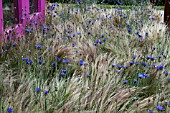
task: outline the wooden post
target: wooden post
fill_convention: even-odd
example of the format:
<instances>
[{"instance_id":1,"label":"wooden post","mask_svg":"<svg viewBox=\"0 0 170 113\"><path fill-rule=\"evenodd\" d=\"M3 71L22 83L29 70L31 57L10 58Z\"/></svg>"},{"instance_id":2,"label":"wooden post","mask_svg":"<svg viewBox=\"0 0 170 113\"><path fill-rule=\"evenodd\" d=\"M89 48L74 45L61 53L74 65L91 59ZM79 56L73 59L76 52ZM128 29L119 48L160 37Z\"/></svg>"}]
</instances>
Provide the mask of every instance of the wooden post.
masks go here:
<instances>
[{"instance_id":1,"label":"wooden post","mask_svg":"<svg viewBox=\"0 0 170 113\"><path fill-rule=\"evenodd\" d=\"M2 4L2 0L0 0L0 43L2 39L4 34L4 30L3 17L3 11Z\"/></svg>"},{"instance_id":2,"label":"wooden post","mask_svg":"<svg viewBox=\"0 0 170 113\"><path fill-rule=\"evenodd\" d=\"M18 10L19 12L18 4L18 0L13 0L14 4L14 7L15 19L17 25L19 22L19 14Z\"/></svg>"},{"instance_id":3,"label":"wooden post","mask_svg":"<svg viewBox=\"0 0 170 113\"><path fill-rule=\"evenodd\" d=\"M165 4L164 15L164 21L170 28L170 0L165 0Z\"/></svg>"},{"instance_id":4,"label":"wooden post","mask_svg":"<svg viewBox=\"0 0 170 113\"><path fill-rule=\"evenodd\" d=\"M19 20L19 24L22 24L23 26L27 26L26 25L29 20L30 9L29 8L29 0L18 0L18 8Z\"/></svg>"},{"instance_id":5,"label":"wooden post","mask_svg":"<svg viewBox=\"0 0 170 113\"><path fill-rule=\"evenodd\" d=\"M41 12L42 16L42 18L45 18L45 6L46 0L34 0L34 9L35 7L34 11L37 12Z\"/></svg>"}]
</instances>

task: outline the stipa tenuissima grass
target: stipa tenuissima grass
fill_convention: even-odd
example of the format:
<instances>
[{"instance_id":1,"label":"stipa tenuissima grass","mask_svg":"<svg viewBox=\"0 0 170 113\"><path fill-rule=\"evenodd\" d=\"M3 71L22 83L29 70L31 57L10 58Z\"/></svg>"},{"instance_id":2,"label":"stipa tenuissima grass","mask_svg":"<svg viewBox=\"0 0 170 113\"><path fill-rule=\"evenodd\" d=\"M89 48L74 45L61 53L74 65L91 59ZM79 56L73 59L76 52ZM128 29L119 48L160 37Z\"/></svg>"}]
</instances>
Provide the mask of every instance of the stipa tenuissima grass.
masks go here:
<instances>
[{"instance_id":1,"label":"stipa tenuissima grass","mask_svg":"<svg viewBox=\"0 0 170 113\"><path fill-rule=\"evenodd\" d=\"M120 8L105 9L96 5L87 6L80 10L80 6L74 6L63 4L49 4L47 10L47 15L45 23L41 27L41 29L33 28L33 32L28 32L31 26L29 26L25 37L18 41L12 42L4 43L0 52L0 65L1 83L0 87L1 105L0 112L15 112L19 113L23 112L30 113L69 113L73 112L92 113L104 113L116 113L167 112L169 111L169 71L169 47L168 45L170 36L166 31L166 25L161 22L159 12L156 10L145 7L138 7L138 9L133 9L123 10Z\"/></svg>"}]
</instances>

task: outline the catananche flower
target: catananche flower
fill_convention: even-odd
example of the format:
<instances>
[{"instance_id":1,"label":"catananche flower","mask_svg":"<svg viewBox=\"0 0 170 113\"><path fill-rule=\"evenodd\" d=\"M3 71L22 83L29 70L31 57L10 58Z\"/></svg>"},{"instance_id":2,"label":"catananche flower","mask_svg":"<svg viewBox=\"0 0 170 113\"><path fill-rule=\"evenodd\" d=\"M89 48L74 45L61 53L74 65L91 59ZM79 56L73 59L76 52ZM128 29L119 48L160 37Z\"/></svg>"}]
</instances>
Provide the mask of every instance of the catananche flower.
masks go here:
<instances>
[{"instance_id":1,"label":"catananche flower","mask_svg":"<svg viewBox=\"0 0 170 113\"><path fill-rule=\"evenodd\" d=\"M17 47L15 46L18 44L14 43L12 45L13 47Z\"/></svg>"},{"instance_id":2,"label":"catananche flower","mask_svg":"<svg viewBox=\"0 0 170 113\"><path fill-rule=\"evenodd\" d=\"M37 50L38 49L42 49L42 46L37 44L36 45Z\"/></svg>"},{"instance_id":3,"label":"catananche flower","mask_svg":"<svg viewBox=\"0 0 170 113\"><path fill-rule=\"evenodd\" d=\"M53 62L52 65L52 67L55 67L59 64L57 62Z\"/></svg>"},{"instance_id":4,"label":"catananche flower","mask_svg":"<svg viewBox=\"0 0 170 113\"><path fill-rule=\"evenodd\" d=\"M86 74L87 77L90 77L90 74Z\"/></svg>"},{"instance_id":5,"label":"catananche flower","mask_svg":"<svg viewBox=\"0 0 170 113\"><path fill-rule=\"evenodd\" d=\"M158 111L163 111L164 110L163 106L159 105L156 106L158 107L156 107Z\"/></svg>"},{"instance_id":6,"label":"catananche flower","mask_svg":"<svg viewBox=\"0 0 170 113\"><path fill-rule=\"evenodd\" d=\"M150 113L155 113L151 110L147 111Z\"/></svg>"},{"instance_id":7,"label":"catananche flower","mask_svg":"<svg viewBox=\"0 0 170 113\"><path fill-rule=\"evenodd\" d=\"M119 68L117 69L120 69L125 68L121 65L116 66Z\"/></svg>"},{"instance_id":8,"label":"catananche flower","mask_svg":"<svg viewBox=\"0 0 170 113\"><path fill-rule=\"evenodd\" d=\"M10 106L8 109L7 107L7 112L9 113L13 112L13 110Z\"/></svg>"},{"instance_id":9,"label":"catananche flower","mask_svg":"<svg viewBox=\"0 0 170 113\"><path fill-rule=\"evenodd\" d=\"M81 66L84 65L84 61L82 60L79 61L79 62Z\"/></svg>"},{"instance_id":10,"label":"catananche flower","mask_svg":"<svg viewBox=\"0 0 170 113\"><path fill-rule=\"evenodd\" d=\"M124 80L124 84L128 84L128 80Z\"/></svg>"},{"instance_id":11,"label":"catananche flower","mask_svg":"<svg viewBox=\"0 0 170 113\"><path fill-rule=\"evenodd\" d=\"M36 92L40 92L41 89L40 88L36 88Z\"/></svg>"},{"instance_id":12,"label":"catananche flower","mask_svg":"<svg viewBox=\"0 0 170 113\"><path fill-rule=\"evenodd\" d=\"M44 90L44 94L46 95L50 92L48 90Z\"/></svg>"},{"instance_id":13,"label":"catananche flower","mask_svg":"<svg viewBox=\"0 0 170 113\"><path fill-rule=\"evenodd\" d=\"M44 56L40 55L39 54L38 59L42 59L43 57Z\"/></svg>"},{"instance_id":14,"label":"catananche flower","mask_svg":"<svg viewBox=\"0 0 170 113\"><path fill-rule=\"evenodd\" d=\"M130 65L136 64L133 62L129 62Z\"/></svg>"},{"instance_id":15,"label":"catananche flower","mask_svg":"<svg viewBox=\"0 0 170 113\"><path fill-rule=\"evenodd\" d=\"M71 61L68 59L63 59L62 62L65 63L69 63Z\"/></svg>"},{"instance_id":16,"label":"catananche flower","mask_svg":"<svg viewBox=\"0 0 170 113\"><path fill-rule=\"evenodd\" d=\"M139 81L136 79L134 79L134 83L137 83Z\"/></svg>"},{"instance_id":17,"label":"catananche flower","mask_svg":"<svg viewBox=\"0 0 170 113\"><path fill-rule=\"evenodd\" d=\"M165 70L163 73L167 76L169 73Z\"/></svg>"},{"instance_id":18,"label":"catananche flower","mask_svg":"<svg viewBox=\"0 0 170 113\"><path fill-rule=\"evenodd\" d=\"M162 70L164 67L164 65L157 65L159 66L155 66L157 70Z\"/></svg>"},{"instance_id":19,"label":"catananche flower","mask_svg":"<svg viewBox=\"0 0 170 113\"><path fill-rule=\"evenodd\" d=\"M101 34L102 38L106 35L102 34L102 36Z\"/></svg>"},{"instance_id":20,"label":"catananche flower","mask_svg":"<svg viewBox=\"0 0 170 113\"><path fill-rule=\"evenodd\" d=\"M112 63L112 67L115 67L117 65L114 63Z\"/></svg>"},{"instance_id":21,"label":"catananche flower","mask_svg":"<svg viewBox=\"0 0 170 113\"><path fill-rule=\"evenodd\" d=\"M134 54L133 59L136 59L137 56L135 55Z\"/></svg>"},{"instance_id":22,"label":"catananche flower","mask_svg":"<svg viewBox=\"0 0 170 113\"><path fill-rule=\"evenodd\" d=\"M143 74L139 73L138 76L138 77L142 79L145 78Z\"/></svg>"}]
</instances>

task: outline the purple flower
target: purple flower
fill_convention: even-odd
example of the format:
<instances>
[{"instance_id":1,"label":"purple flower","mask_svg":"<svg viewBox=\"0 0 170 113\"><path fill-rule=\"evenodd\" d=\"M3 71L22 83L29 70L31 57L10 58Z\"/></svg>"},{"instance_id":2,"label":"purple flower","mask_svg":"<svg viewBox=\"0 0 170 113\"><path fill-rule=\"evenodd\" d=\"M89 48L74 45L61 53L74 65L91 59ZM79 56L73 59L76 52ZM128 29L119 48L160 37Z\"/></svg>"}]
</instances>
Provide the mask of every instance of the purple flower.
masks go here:
<instances>
[{"instance_id":1,"label":"purple flower","mask_svg":"<svg viewBox=\"0 0 170 113\"><path fill-rule=\"evenodd\" d=\"M44 94L46 95L50 92L48 90L44 90Z\"/></svg>"},{"instance_id":2,"label":"purple flower","mask_svg":"<svg viewBox=\"0 0 170 113\"><path fill-rule=\"evenodd\" d=\"M162 72L166 75L170 74L166 71Z\"/></svg>"},{"instance_id":3,"label":"purple flower","mask_svg":"<svg viewBox=\"0 0 170 113\"><path fill-rule=\"evenodd\" d=\"M22 58L23 61L28 61L30 59L26 58Z\"/></svg>"},{"instance_id":4,"label":"purple flower","mask_svg":"<svg viewBox=\"0 0 170 113\"><path fill-rule=\"evenodd\" d=\"M58 65L57 62L53 62L52 65L52 67L56 67Z\"/></svg>"},{"instance_id":5,"label":"purple flower","mask_svg":"<svg viewBox=\"0 0 170 113\"><path fill-rule=\"evenodd\" d=\"M129 62L130 65L136 64L133 62Z\"/></svg>"},{"instance_id":6,"label":"purple flower","mask_svg":"<svg viewBox=\"0 0 170 113\"><path fill-rule=\"evenodd\" d=\"M18 44L14 43L12 45L13 47L17 47L15 46Z\"/></svg>"},{"instance_id":7,"label":"purple flower","mask_svg":"<svg viewBox=\"0 0 170 113\"><path fill-rule=\"evenodd\" d=\"M128 84L128 80L124 80L124 84Z\"/></svg>"},{"instance_id":8,"label":"purple flower","mask_svg":"<svg viewBox=\"0 0 170 113\"><path fill-rule=\"evenodd\" d=\"M9 113L13 112L13 109L11 108L7 108L7 112Z\"/></svg>"},{"instance_id":9,"label":"purple flower","mask_svg":"<svg viewBox=\"0 0 170 113\"><path fill-rule=\"evenodd\" d=\"M72 33L72 37L75 37L77 35L73 34Z\"/></svg>"},{"instance_id":10,"label":"purple flower","mask_svg":"<svg viewBox=\"0 0 170 113\"><path fill-rule=\"evenodd\" d=\"M40 55L39 54L38 59L42 59L43 57L44 56Z\"/></svg>"},{"instance_id":11,"label":"purple flower","mask_svg":"<svg viewBox=\"0 0 170 113\"><path fill-rule=\"evenodd\" d=\"M62 62L65 63L69 63L71 61L68 59L63 59Z\"/></svg>"},{"instance_id":12,"label":"purple flower","mask_svg":"<svg viewBox=\"0 0 170 113\"><path fill-rule=\"evenodd\" d=\"M90 77L90 74L86 74L87 77Z\"/></svg>"},{"instance_id":13,"label":"purple flower","mask_svg":"<svg viewBox=\"0 0 170 113\"><path fill-rule=\"evenodd\" d=\"M101 35L103 39L104 35L104 34Z\"/></svg>"},{"instance_id":14,"label":"purple flower","mask_svg":"<svg viewBox=\"0 0 170 113\"><path fill-rule=\"evenodd\" d=\"M116 66L116 64L112 63L112 67Z\"/></svg>"},{"instance_id":15,"label":"purple flower","mask_svg":"<svg viewBox=\"0 0 170 113\"><path fill-rule=\"evenodd\" d=\"M143 74L139 73L138 76L138 77L142 79L145 78Z\"/></svg>"},{"instance_id":16,"label":"purple flower","mask_svg":"<svg viewBox=\"0 0 170 113\"><path fill-rule=\"evenodd\" d=\"M42 46L37 44L36 45L37 50L38 49L42 49Z\"/></svg>"},{"instance_id":17,"label":"purple flower","mask_svg":"<svg viewBox=\"0 0 170 113\"><path fill-rule=\"evenodd\" d=\"M134 54L133 59L136 59L137 56L135 55Z\"/></svg>"},{"instance_id":18,"label":"purple flower","mask_svg":"<svg viewBox=\"0 0 170 113\"><path fill-rule=\"evenodd\" d=\"M124 67L120 65L119 64L118 69L122 69Z\"/></svg>"},{"instance_id":19,"label":"purple flower","mask_svg":"<svg viewBox=\"0 0 170 113\"><path fill-rule=\"evenodd\" d=\"M163 109L163 106L159 105L156 107L158 111L163 111L164 107Z\"/></svg>"},{"instance_id":20,"label":"purple flower","mask_svg":"<svg viewBox=\"0 0 170 113\"><path fill-rule=\"evenodd\" d=\"M79 62L81 66L84 65L84 61L82 60L79 61Z\"/></svg>"},{"instance_id":21,"label":"purple flower","mask_svg":"<svg viewBox=\"0 0 170 113\"><path fill-rule=\"evenodd\" d=\"M134 83L137 83L139 81L136 79L134 79Z\"/></svg>"},{"instance_id":22,"label":"purple flower","mask_svg":"<svg viewBox=\"0 0 170 113\"><path fill-rule=\"evenodd\" d=\"M103 41L106 41L108 39L104 38L103 37Z\"/></svg>"},{"instance_id":23,"label":"purple flower","mask_svg":"<svg viewBox=\"0 0 170 113\"><path fill-rule=\"evenodd\" d=\"M164 65L158 65L160 66L156 66L157 71L158 70L162 70L164 67Z\"/></svg>"},{"instance_id":24,"label":"purple flower","mask_svg":"<svg viewBox=\"0 0 170 113\"><path fill-rule=\"evenodd\" d=\"M40 92L40 88L36 88L36 92Z\"/></svg>"},{"instance_id":25,"label":"purple flower","mask_svg":"<svg viewBox=\"0 0 170 113\"><path fill-rule=\"evenodd\" d=\"M26 64L32 65L33 61L32 60L28 60L27 59Z\"/></svg>"},{"instance_id":26,"label":"purple flower","mask_svg":"<svg viewBox=\"0 0 170 113\"><path fill-rule=\"evenodd\" d=\"M55 60L56 58L59 62L60 60L61 59L57 56L55 56Z\"/></svg>"},{"instance_id":27,"label":"purple flower","mask_svg":"<svg viewBox=\"0 0 170 113\"><path fill-rule=\"evenodd\" d=\"M151 110L147 111L150 113L155 113Z\"/></svg>"}]
</instances>

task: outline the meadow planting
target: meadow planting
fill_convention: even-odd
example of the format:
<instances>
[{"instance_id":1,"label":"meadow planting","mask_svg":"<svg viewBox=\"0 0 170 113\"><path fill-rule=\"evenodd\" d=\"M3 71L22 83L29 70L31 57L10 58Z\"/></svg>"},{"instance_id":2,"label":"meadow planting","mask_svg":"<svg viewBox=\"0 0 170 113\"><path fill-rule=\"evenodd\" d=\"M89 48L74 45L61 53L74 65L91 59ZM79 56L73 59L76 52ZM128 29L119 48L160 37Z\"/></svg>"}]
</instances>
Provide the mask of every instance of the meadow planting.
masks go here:
<instances>
[{"instance_id":1,"label":"meadow planting","mask_svg":"<svg viewBox=\"0 0 170 113\"><path fill-rule=\"evenodd\" d=\"M8 113L6 112L20 113L94 113L169 113L170 109L170 77L169 73L170 67L170 35L167 27L163 22L163 14L161 10L152 9L150 6L142 6L125 9L117 8L113 7L107 8L103 6L93 5L80 5L74 6L67 4L55 4L48 4L46 11L46 21L40 26L34 21L35 27L28 26L25 30L26 35L19 39L2 43L0 53L0 113Z\"/></svg>"}]
</instances>

